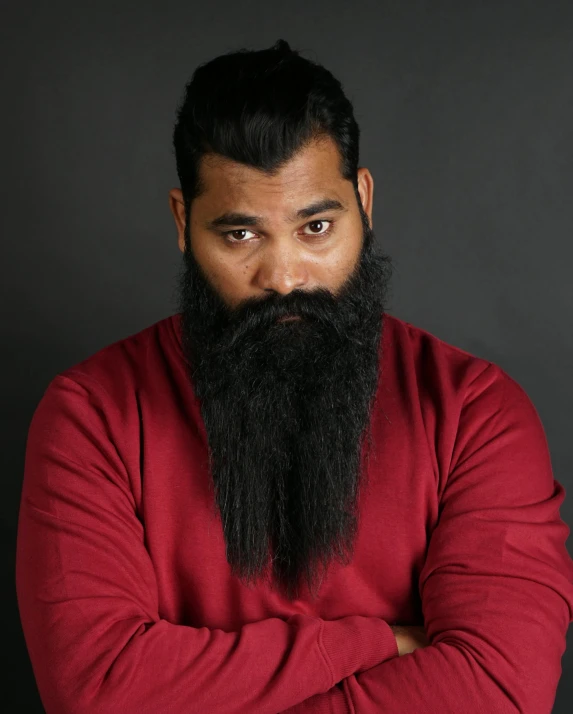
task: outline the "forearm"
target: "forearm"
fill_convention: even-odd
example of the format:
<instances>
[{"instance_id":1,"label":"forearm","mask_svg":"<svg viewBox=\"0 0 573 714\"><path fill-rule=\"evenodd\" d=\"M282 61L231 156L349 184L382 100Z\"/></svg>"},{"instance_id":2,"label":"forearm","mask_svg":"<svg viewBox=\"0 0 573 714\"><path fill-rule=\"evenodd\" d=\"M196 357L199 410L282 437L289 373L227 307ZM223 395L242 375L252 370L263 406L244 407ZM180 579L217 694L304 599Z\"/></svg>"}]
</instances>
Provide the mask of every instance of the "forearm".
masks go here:
<instances>
[{"instance_id":1,"label":"forearm","mask_svg":"<svg viewBox=\"0 0 573 714\"><path fill-rule=\"evenodd\" d=\"M351 675L325 693L314 696L295 706L285 710L284 714L411 714L414 710L420 714L482 714L489 711L498 714L551 714L561 669L560 660L565 647L564 636L567 620L566 606L556 593L544 593L542 586L537 586L539 599L546 598L542 609L547 613L546 628L541 621L513 619L500 626L498 630L514 642L513 654L501 644L495 633L490 637L481 637L474 631L442 633L434 638L434 643L407 651L411 644L411 636L400 634L400 628L394 628L400 655L375 666L364 672Z\"/></svg>"},{"instance_id":2,"label":"forearm","mask_svg":"<svg viewBox=\"0 0 573 714\"><path fill-rule=\"evenodd\" d=\"M341 680L327 692L309 698L297 705L285 710L290 714L304 713L309 714L336 714L349 711L349 694L346 680ZM412 652L417 649L425 647L430 644L423 626L409 626L391 625L390 629L394 635L398 656L403 656Z\"/></svg>"},{"instance_id":3,"label":"forearm","mask_svg":"<svg viewBox=\"0 0 573 714\"><path fill-rule=\"evenodd\" d=\"M521 710L493 678L467 653L453 645L444 644L410 653L377 665L366 672L350 676L325 693L316 695L295 706L285 710L284 714L409 714L415 711L419 714L448 714L494 712L498 714L521 714Z\"/></svg>"}]
</instances>

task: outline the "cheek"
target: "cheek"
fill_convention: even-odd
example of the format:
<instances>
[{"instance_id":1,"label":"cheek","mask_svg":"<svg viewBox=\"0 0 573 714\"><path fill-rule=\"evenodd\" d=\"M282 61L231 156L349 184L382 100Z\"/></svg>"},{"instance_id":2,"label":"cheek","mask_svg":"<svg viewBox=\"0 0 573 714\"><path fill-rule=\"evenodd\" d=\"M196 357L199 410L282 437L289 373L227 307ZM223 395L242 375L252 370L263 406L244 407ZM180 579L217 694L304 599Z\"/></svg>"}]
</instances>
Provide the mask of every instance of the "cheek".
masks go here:
<instances>
[{"instance_id":1,"label":"cheek","mask_svg":"<svg viewBox=\"0 0 573 714\"><path fill-rule=\"evenodd\" d=\"M341 249L334 254L330 256L328 262L321 266L320 280L325 285L333 292L337 292L351 275L359 259L360 251L360 244L353 244L346 243Z\"/></svg>"},{"instance_id":2,"label":"cheek","mask_svg":"<svg viewBox=\"0 0 573 714\"><path fill-rule=\"evenodd\" d=\"M229 306L234 307L242 300L248 296L248 271L244 268L233 268L225 264L212 262L208 267L208 275L213 285L219 294Z\"/></svg>"},{"instance_id":3,"label":"cheek","mask_svg":"<svg viewBox=\"0 0 573 714\"><path fill-rule=\"evenodd\" d=\"M208 240L202 240L197 231L191 233L191 239L192 249L196 260L211 285L228 304L231 304L240 291L239 289L242 276L231 265L220 259L218 252L214 246L210 245Z\"/></svg>"}]
</instances>

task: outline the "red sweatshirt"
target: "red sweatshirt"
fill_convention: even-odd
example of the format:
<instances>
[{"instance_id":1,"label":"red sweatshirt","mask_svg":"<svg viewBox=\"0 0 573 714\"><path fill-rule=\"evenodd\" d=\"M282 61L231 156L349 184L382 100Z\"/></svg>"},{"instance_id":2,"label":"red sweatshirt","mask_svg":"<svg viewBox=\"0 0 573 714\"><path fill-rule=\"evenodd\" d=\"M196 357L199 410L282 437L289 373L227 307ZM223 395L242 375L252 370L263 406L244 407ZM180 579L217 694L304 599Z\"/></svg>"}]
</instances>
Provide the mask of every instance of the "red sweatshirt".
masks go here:
<instances>
[{"instance_id":1,"label":"red sweatshirt","mask_svg":"<svg viewBox=\"0 0 573 714\"><path fill-rule=\"evenodd\" d=\"M52 379L36 409L29 430L18 528L16 582L22 625L41 698L48 714L220 714L259 713L454 714L550 713L554 701L568 626L573 618L573 563L565 547L570 528L559 518L565 490L553 477L546 437L537 412L522 387L499 367L386 313L381 354L382 377L373 410L373 443L379 459L370 458L369 487L361 492L359 532L351 565L333 564L315 600L286 601L269 587L248 588L229 572L220 520L214 515L204 426L183 360L178 313L107 347ZM399 658L391 624L424 625L431 644Z\"/></svg>"}]
</instances>

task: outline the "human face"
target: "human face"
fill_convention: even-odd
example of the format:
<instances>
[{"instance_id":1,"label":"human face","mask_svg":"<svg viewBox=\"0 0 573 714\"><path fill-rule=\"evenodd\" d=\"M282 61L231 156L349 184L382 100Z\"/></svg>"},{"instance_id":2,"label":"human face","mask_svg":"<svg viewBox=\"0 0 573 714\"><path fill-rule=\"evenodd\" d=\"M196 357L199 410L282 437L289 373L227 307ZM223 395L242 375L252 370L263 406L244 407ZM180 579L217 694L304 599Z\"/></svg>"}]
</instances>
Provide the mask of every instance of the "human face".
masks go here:
<instances>
[{"instance_id":1,"label":"human face","mask_svg":"<svg viewBox=\"0 0 573 714\"><path fill-rule=\"evenodd\" d=\"M361 247L363 232L362 220L353 185L340 173L340 154L333 140L328 137L312 142L301 150L273 176L217 155L206 155L201 166L201 179L205 189L192 203L189 230L193 254L212 285L232 309L248 298L262 297L269 292L285 295L295 289L310 290L321 287L336 293L355 267ZM372 226L373 179L367 168L358 170L358 190L363 210ZM181 190L173 189L170 193L170 204L177 225L179 248L184 251L186 218ZM321 203L331 208L321 208Z\"/></svg>"}]
</instances>

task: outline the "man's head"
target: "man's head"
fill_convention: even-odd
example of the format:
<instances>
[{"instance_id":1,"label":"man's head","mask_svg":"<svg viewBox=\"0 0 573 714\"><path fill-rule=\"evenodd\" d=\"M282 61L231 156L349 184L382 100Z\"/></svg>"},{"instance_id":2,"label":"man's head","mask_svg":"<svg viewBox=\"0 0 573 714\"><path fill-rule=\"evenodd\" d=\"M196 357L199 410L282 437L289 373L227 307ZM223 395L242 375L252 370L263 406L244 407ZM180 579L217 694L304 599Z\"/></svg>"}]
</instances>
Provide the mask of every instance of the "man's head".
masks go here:
<instances>
[{"instance_id":1,"label":"man's head","mask_svg":"<svg viewBox=\"0 0 573 714\"><path fill-rule=\"evenodd\" d=\"M178 286L182 333L192 384L200 401L209 443L210 466L232 571L249 582L264 574L270 561L276 580L291 599L297 592L301 574L312 590L320 565L324 571L333 556L346 563L358 523L354 512L360 483L363 439L368 437L369 416L378 381L383 308L390 275L389 257L374 254L372 224L373 181L368 169L358 167L358 128L340 84L327 70L301 57L280 40L273 48L257 52L242 51L217 58L197 69L187 88L173 136L181 188L170 191L170 205L175 218L184 263Z\"/></svg>"}]
</instances>

